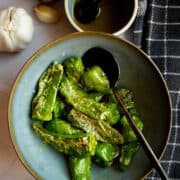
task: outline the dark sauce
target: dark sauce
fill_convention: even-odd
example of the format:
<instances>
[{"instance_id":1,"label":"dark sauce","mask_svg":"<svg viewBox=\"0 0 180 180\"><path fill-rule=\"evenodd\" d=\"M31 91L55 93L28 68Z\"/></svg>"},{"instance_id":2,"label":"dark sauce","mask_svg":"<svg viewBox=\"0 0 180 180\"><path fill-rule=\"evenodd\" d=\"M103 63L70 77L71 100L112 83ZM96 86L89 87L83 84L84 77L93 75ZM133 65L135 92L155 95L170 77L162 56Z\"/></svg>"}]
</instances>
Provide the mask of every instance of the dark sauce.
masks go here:
<instances>
[{"instance_id":1,"label":"dark sauce","mask_svg":"<svg viewBox=\"0 0 180 180\"><path fill-rule=\"evenodd\" d=\"M83 0L76 2L76 3L74 7L74 13L75 17L78 21L79 22L83 24L87 24L95 20L97 16L99 13L100 8L99 7L99 1L97 0Z\"/></svg>"},{"instance_id":2,"label":"dark sauce","mask_svg":"<svg viewBox=\"0 0 180 180\"><path fill-rule=\"evenodd\" d=\"M132 1L133 0L74 0L74 4L73 15L77 25L82 29L85 30L99 31L104 32L113 33L117 31L124 26L125 26L131 17L134 9L134 5Z\"/></svg>"}]
</instances>

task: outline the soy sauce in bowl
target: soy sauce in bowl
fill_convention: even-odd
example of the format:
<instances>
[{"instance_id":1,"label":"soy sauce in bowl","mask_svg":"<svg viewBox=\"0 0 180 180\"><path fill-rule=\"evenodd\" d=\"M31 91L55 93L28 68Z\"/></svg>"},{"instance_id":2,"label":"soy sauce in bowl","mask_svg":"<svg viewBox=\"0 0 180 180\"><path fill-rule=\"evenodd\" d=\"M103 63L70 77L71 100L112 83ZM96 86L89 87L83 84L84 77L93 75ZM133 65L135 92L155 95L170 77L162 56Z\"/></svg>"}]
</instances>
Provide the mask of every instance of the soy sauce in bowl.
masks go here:
<instances>
[{"instance_id":1,"label":"soy sauce in bowl","mask_svg":"<svg viewBox=\"0 0 180 180\"><path fill-rule=\"evenodd\" d=\"M110 33L114 33L125 26L129 21L134 11L134 1L132 0L74 0L73 13L73 17L76 24L84 31L98 31Z\"/></svg>"}]
</instances>

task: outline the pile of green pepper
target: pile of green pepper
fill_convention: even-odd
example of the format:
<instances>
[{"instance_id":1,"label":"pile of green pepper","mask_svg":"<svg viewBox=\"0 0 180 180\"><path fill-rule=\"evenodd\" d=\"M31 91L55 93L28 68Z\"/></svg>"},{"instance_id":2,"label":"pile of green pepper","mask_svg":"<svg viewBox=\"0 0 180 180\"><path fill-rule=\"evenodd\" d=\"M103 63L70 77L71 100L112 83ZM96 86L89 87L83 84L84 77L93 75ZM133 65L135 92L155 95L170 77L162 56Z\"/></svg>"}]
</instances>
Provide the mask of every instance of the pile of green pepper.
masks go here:
<instances>
[{"instance_id":1,"label":"pile of green pepper","mask_svg":"<svg viewBox=\"0 0 180 180\"><path fill-rule=\"evenodd\" d=\"M43 141L69 157L69 161L72 179L77 180L89 180L91 176L91 163L92 161L104 167L110 167L116 159L120 170L125 170L130 164L133 157L140 147L137 139L126 118L119 108L111 89L106 75L100 67L95 65L87 69L86 70L80 57L71 57L64 60L62 64L54 61L41 76L38 82L37 91L32 100L32 108L33 128ZM143 130L143 124L139 117L136 108L133 94L130 90L123 88L119 88L118 92L122 95L126 107L140 130Z\"/></svg>"}]
</instances>

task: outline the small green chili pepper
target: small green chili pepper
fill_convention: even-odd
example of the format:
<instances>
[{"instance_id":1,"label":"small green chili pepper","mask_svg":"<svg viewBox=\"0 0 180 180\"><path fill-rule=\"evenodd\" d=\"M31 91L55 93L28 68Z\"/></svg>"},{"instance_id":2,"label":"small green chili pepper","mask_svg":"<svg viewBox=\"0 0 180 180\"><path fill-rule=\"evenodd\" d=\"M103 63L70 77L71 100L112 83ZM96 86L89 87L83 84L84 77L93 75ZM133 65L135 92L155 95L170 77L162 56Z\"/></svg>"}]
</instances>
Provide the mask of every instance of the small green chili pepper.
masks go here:
<instances>
[{"instance_id":1,"label":"small green chili pepper","mask_svg":"<svg viewBox=\"0 0 180 180\"><path fill-rule=\"evenodd\" d=\"M34 98L33 97L32 106L32 118L35 119L45 121L51 120L52 118L52 114L54 106L56 99L57 94L59 85L61 81L63 73L63 69L62 65L57 63L54 63L43 73L38 82L38 91Z\"/></svg>"},{"instance_id":2,"label":"small green chili pepper","mask_svg":"<svg viewBox=\"0 0 180 180\"><path fill-rule=\"evenodd\" d=\"M82 134L78 137L74 137L71 135L70 134L69 139L67 135L61 135L50 132L43 128L40 124L36 123L34 123L33 126L33 128L41 138L44 142L50 145L58 151L63 153L65 154L77 156L90 155L94 155L95 152L96 142L97 144L96 139L93 133L86 134Z\"/></svg>"}]
</instances>

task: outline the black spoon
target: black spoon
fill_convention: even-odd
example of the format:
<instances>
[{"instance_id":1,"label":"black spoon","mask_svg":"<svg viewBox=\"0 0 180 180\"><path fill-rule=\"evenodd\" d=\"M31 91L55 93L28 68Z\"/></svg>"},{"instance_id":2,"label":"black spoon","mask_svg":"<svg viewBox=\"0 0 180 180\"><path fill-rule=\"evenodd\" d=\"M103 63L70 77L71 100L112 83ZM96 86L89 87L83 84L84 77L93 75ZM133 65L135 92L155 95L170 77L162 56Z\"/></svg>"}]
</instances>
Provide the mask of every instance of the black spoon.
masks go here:
<instances>
[{"instance_id":1,"label":"black spoon","mask_svg":"<svg viewBox=\"0 0 180 180\"><path fill-rule=\"evenodd\" d=\"M113 90L115 96L117 100L119 105L123 111L131 126L146 154L149 159L163 180L167 180L168 179L166 174L159 161L143 134L138 128L134 122L134 121L131 116L127 110L125 106L122 98L117 91L117 86L120 79L120 69L119 65L116 60L110 52L100 47L95 47L86 51L82 57L83 62L86 68L95 65L99 65L103 69L107 76L110 81L110 85Z\"/></svg>"}]
</instances>

